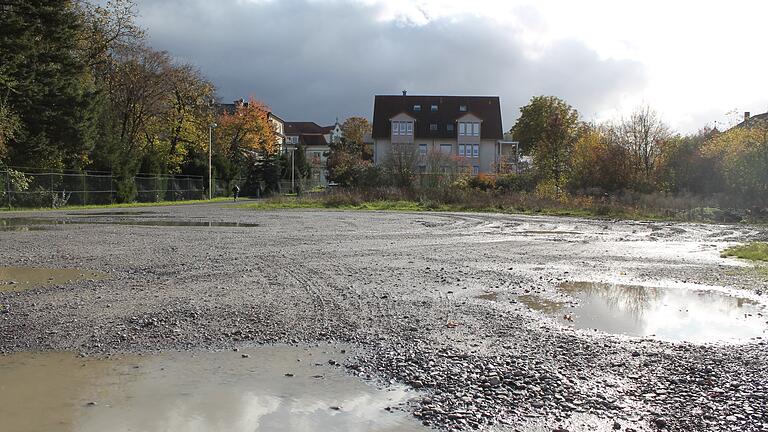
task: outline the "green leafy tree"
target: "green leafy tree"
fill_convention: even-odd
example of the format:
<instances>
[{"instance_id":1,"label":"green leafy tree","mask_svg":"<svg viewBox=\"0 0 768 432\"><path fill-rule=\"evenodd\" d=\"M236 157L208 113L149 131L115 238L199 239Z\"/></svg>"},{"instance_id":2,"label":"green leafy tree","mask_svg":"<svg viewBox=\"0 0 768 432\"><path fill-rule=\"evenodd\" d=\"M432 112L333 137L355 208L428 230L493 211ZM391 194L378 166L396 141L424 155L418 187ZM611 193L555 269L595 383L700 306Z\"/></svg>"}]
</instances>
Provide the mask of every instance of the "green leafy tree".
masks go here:
<instances>
[{"instance_id":1,"label":"green leafy tree","mask_svg":"<svg viewBox=\"0 0 768 432\"><path fill-rule=\"evenodd\" d=\"M627 187L631 178L631 173L627 161L627 153L624 148L611 141L604 128L590 126L585 128L574 146L571 156L568 184L569 189L573 191L579 191L596 190L610 192L621 190Z\"/></svg>"},{"instance_id":2,"label":"green leafy tree","mask_svg":"<svg viewBox=\"0 0 768 432\"><path fill-rule=\"evenodd\" d=\"M528 105L521 108L521 116L511 130L514 139L520 142L522 152L533 156L534 166L542 179L552 182L558 187L563 185L567 176L569 159L571 151L578 138L581 125L578 112L563 100L553 96L537 96L532 98Z\"/></svg>"},{"instance_id":3,"label":"green leafy tree","mask_svg":"<svg viewBox=\"0 0 768 432\"><path fill-rule=\"evenodd\" d=\"M764 205L768 202L768 125L757 125L753 127L737 127L715 136L706 143L702 149L702 154L715 163L725 182L726 189L735 194L737 198L744 202L758 203Z\"/></svg>"},{"instance_id":4,"label":"green leafy tree","mask_svg":"<svg viewBox=\"0 0 768 432\"><path fill-rule=\"evenodd\" d=\"M350 117L344 121L341 127L342 131L342 137L346 140L347 151L354 153L359 153L363 159L372 160L373 155L369 148L365 145L364 140L366 135L371 133L372 128L368 120L362 117Z\"/></svg>"},{"instance_id":5,"label":"green leafy tree","mask_svg":"<svg viewBox=\"0 0 768 432\"><path fill-rule=\"evenodd\" d=\"M9 0L3 2L0 22L0 94L7 98L6 102L17 115L20 123L18 130L8 141L9 160L11 164L51 168L80 168L88 163L88 155L94 144L95 90L87 64L80 55L79 42L83 33L83 26L76 3L72 0Z\"/></svg>"}]
</instances>

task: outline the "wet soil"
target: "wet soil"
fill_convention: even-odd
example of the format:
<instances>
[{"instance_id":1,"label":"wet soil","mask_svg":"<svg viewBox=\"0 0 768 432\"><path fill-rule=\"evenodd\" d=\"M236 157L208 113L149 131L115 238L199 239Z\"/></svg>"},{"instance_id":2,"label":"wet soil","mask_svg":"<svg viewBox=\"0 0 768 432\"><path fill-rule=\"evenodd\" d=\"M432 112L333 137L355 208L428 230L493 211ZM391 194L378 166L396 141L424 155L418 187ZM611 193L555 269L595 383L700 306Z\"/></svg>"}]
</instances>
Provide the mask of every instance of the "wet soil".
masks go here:
<instances>
[{"instance_id":1,"label":"wet soil","mask_svg":"<svg viewBox=\"0 0 768 432\"><path fill-rule=\"evenodd\" d=\"M60 350L92 355L184 350L245 348L265 343L345 342L361 350L343 364L348 373L374 382L401 383L424 393L408 406L416 418L433 428L447 430L590 430L617 425L623 430L768 431L768 345L762 336L738 344L667 341L577 328L529 308L522 300L527 296L578 306L580 299L562 292L560 284L573 281L687 289L702 285L764 303L768 281L748 263L719 257L719 250L736 243L766 237L765 227L612 221L486 214L317 211L251 211L218 204L142 209L160 215L122 216L114 219L145 220L213 221L261 225L258 229L92 224L51 225L47 231L0 231L0 265L22 267L83 268L110 274L109 278L0 294L0 352ZM53 220L81 218L54 212L22 215ZM495 302L474 297L495 292Z\"/></svg>"}]
</instances>

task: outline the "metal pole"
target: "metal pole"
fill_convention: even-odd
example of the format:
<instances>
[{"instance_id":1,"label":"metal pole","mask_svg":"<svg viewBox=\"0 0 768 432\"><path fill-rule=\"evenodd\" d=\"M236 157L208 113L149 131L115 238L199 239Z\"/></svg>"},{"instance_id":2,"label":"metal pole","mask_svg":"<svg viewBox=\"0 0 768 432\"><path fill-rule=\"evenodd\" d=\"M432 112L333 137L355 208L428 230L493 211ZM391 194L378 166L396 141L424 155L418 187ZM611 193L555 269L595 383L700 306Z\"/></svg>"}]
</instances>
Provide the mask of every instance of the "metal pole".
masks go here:
<instances>
[{"instance_id":1,"label":"metal pole","mask_svg":"<svg viewBox=\"0 0 768 432\"><path fill-rule=\"evenodd\" d=\"M208 169L208 176L209 196L209 200L212 199L212 141L212 137L213 125L209 125L209 136Z\"/></svg>"},{"instance_id":2,"label":"metal pole","mask_svg":"<svg viewBox=\"0 0 768 432\"><path fill-rule=\"evenodd\" d=\"M292 170L291 173L292 193L297 193L295 192L295 188L294 173L295 173L294 162L295 148L292 148L291 153L292 151L291 166Z\"/></svg>"}]
</instances>

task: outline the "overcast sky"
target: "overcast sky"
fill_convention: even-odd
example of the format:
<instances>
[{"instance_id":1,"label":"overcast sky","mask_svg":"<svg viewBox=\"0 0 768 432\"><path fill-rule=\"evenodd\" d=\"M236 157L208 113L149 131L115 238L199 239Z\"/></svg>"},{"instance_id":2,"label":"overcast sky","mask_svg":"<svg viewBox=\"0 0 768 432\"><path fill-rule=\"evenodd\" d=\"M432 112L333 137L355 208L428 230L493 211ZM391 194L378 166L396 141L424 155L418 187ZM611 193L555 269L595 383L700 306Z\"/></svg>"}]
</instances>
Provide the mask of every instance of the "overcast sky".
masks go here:
<instances>
[{"instance_id":1,"label":"overcast sky","mask_svg":"<svg viewBox=\"0 0 768 432\"><path fill-rule=\"evenodd\" d=\"M324 125L356 114L371 118L374 94L398 94L405 88L411 94L497 95L501 97L505 131L513 125L521 107L534 95L546 94L561 97L579 110L585 120L603 121L619 117L641 103L657 109L672 127L687 133L708 125L733 123L745 111L768 112L768 56L764 54L768 0L695 1L527 0L514 1L396 0L138 0L141 25L146 28L152 45L196 66L214 83L223 102L253 96L268 104L280 117L290 121L315 121Z\"/></svg>"}]
</instances>

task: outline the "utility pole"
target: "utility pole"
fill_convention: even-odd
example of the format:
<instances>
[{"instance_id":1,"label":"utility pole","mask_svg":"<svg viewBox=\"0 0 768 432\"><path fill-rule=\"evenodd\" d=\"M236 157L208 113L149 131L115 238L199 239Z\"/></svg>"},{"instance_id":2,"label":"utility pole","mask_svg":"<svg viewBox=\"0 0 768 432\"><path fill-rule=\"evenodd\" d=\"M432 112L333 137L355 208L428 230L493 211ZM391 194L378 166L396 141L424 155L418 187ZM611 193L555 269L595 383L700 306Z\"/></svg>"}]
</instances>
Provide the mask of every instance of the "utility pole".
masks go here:
<instances>
[{"instance_id":1,"label":"utility pole","mask_svg":"<svg viewBox=\"0 0 768 432\"><path fill-rule=\"evenodd\" d=\"M295 179L294 181L295 173L295 164L294 166L295 152L296 148L292 146L291 151L292 155L291 160L291 169L292 167L291 173L292 193L296 193L295 186Z\"/></svg>"},{"instance_id":2,"label":"utility pole","mask_svg":"<svg viewBox=\"0 0 768 432\"><path fill-rule=\"evenodd\" d=\"M216 122L209 125L209 131L208 166L208 188L209 192L208 197L210 201L213 195L212 182L212 137L213 129L217 126Z\"/></svg>"}]
</instances>

